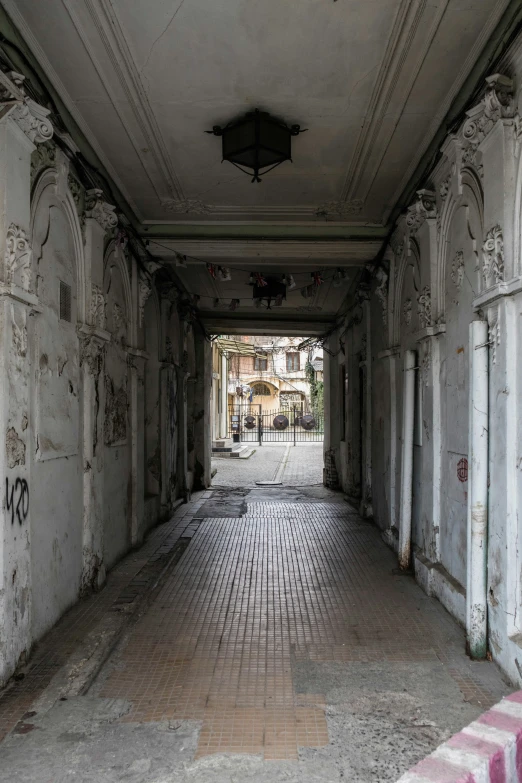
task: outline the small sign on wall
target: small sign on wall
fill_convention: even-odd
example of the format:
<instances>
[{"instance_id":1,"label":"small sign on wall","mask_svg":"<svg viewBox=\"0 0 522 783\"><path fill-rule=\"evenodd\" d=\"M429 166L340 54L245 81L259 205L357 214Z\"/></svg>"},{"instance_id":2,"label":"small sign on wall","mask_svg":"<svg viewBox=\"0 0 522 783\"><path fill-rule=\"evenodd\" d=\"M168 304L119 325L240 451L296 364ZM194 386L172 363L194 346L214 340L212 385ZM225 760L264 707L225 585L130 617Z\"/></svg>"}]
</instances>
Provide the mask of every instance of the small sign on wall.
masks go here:
<instances>
[{"instance_id":1,"label":"small sign on wall","mask_svg":"<svg viewBox=\"0 0 522 783\"><path fill-rule=\"evenodd\" d=\"M467 482L468 478L468 461L464 456L457 462L457 477L461 483Z\"/></svg>"}]
</instances>

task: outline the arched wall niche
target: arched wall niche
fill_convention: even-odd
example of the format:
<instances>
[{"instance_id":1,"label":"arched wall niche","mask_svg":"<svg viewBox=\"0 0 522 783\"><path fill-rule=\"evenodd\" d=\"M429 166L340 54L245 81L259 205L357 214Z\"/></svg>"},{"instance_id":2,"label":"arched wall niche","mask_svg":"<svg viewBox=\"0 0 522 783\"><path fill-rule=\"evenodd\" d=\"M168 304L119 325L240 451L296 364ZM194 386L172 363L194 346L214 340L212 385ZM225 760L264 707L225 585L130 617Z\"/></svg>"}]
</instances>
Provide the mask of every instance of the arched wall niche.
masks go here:
<instances>
[{"instance_id":1,"label":"arched wall niche","mask_svg":"<svg viewBox=\"0 0 522 783\"><path fill-rule=\"evenodd\" d=\"M82 432L79 401L81 394L77 324L82 321L84 312L84 260L80 226L72 198L57 193L57 171L47 170L36 180L31 207L31 237L33 249L33 278L41 312L30 323L34 371L31 375L31 413L29 418L34 434L31 451L31 504L39 513L31 516L32 622L33 639L39 638L78 597L83 563L83 506L76 501L82 494ZM55 492L49 493L49 487L57 488Z\"/></svg>"},{"instance_id":2,"label":"arched wall niche","mask_svg":"<svg viewBox=\"0 0 522 783\"><path fill-rule=\"evenodd\" d=\"M38 295L38 264L41 257L42 247L45 243L50 224L45 215L45 204L49 207L54 205L62 211L66 217L72 243L72 251L75 262L76 288L75 295L77 302L76 321L84 324L87 298L86 293L83 235L75 203L69 188L62 194L58 187L58 172L53 168L43 170L34 183L31 202L31 218L30 233L32 245L33 273L33 279L35 283L35 289Z\"/></svg>"},{"instance_id":3,"label":"arched wall niche","mask_svg":"<svg viewBox=\"0 0 522 783\"><path fill-rule=\"evenodd\" d=\"M478 176L472 168L464 168L460 174L461 186L461 195L456 199L450 191L441 214L439 247L437 265L437 299L440 309L438 316L439 322L445 323L447 266L453 259L448 260L449 251L448 246L451 226L455 213L465 204L467 212L468 229L475 253L478 277L475 288L477 296L482 287L479 270L480 264L480 251L482 243L484 218L482 185Z\"/></svg>"},{"instance_id":4,"label":"arched wall niche","mask_svg":"<svg viewBox=\"0 0 522 783\"><path fill-rule=\"evenodd\" d=\"M442 447L441 480L444 490L441 499L440 536L440 559L447 572L464 587L466 583L467 537L467 483L462 480L463 467L468 461L469 367L469 324L476 317L473 304L482 287L482 277L480 269L480 255L483 237L483 210L481 186L474 172L466 168L461 174L462 192L458 197L450 200L443 216L438 274L439 294L442 307L441 319L445 325L443 360L441 364L441 443Z\"/></svg>"},{"instance_id":5,"label":"arched wall niche","mask_svg":"<svg viewBox=\"0 0 522 783\"><path fill-rule=\"evenodd\" d=\"M403 347L404 338L406 334L412 334L419 329L417 309L417 296L421 289L420 252L418 244L415 238L410 238L407 248L406 241L398 263L395 290L396 296L393 311L393 339L395 345Z\"/></svg>"}]
</instances>

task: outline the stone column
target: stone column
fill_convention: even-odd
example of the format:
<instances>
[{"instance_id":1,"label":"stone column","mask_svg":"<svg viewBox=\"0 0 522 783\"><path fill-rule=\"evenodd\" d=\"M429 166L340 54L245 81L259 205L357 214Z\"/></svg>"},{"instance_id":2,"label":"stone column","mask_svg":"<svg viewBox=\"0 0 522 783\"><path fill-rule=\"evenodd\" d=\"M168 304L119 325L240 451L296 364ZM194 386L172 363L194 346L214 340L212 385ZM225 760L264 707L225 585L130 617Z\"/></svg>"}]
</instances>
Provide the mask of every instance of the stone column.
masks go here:
<instances>
[{"instance_id":1,"label":"stone column","mask_svg":"<svg viewBox=\"0 0 522 783\"><path fill-rule=\"evenodd\" d=\"M50 140L53 130L46 116L50 113L26 97L22 89L23 77L13 73L7 75L0 73L0 228L0 430L2 441L0 452L0 469L2 500L0 509L0 687L9 678L19 661L30 652L32 641L31 616L31 515L39 510L31 508L31 467L35 433L30 391L31 369L35 365L33 317L39 312L30 242L30 170L31 154L39 143Z\"/></svg>"},{"instance_id":2,"label":"stone column","mask_svg":"<svg viewBox=\"0 0 522 783\"><path fill-rule=\"evenodd\" d=\"M103 476L105 401L104 366L105 347L111 336L105 329L105 304L103 290L103 263L105 234L117 226L117 219L114 213L115 208L104 201L102 190L93 189L86 192L84 217L85 297L84 307L85 323L79 326L80 350L80 365L82 369L83 466L83 549L82 592L100 588L105 581L106 571L104 561L104 523L103 508L104 486Z\"/></svg>"}]
</instances>

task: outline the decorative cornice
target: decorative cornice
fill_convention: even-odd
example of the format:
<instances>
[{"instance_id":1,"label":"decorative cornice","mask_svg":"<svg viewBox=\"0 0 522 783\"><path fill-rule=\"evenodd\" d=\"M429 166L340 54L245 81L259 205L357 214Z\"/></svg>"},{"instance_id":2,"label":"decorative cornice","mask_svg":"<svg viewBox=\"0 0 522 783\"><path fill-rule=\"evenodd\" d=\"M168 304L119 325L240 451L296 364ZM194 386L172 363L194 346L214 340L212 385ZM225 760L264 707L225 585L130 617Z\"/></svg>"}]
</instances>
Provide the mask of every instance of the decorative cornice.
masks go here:
<instances>
[{"instance_id":1,"label":"decorative cornice","mask_svg":"<svg viewBox=\"0 0 522 783\"><path fill-rule=\"evenodd\" d=\"M85 196L85 218L90 218L95 220L106 232L116 227L118 222L117 216L115 213L115 206L111 205L104 201L103 196L103 190L95 188L86 191Z\"/></svg>"},{"instance_id":2,"label":"decorative cornice","mask_svg":"<svg viewBox=\"0 0 522 783\"><path fill-rule=\"evenodd\" d=\"M48 117L50 111L26 96L23 86L24 76L11 70L8 74L0 72L0 117L8 115L19 127L32 143L36 144L48 141L53 137L53 127Z\"/></svg>"},{"instance_id":3,"label":"decorative cornice","mask_svg":"<svg viewBox=\"0 0 522 783\"><path fill-rule=\"evenodd\" d=\"M486 78L486 88L483 100L475 107L466 113L468 118L463 125L462 132L463 139L473 145L478 146L490 132L495 124L500 119L514 119L515 111L513 96L513 80L501 74L495 74Z\"/></svg>"},{"instance_id":4,"label":"decorative cornice","mask_svg":"<svg viewBox=\"0 0 522 783\"><path fill-rule=\"evenodd\" d=\"M417 197L414 203L408 208L405 221L411 237L413 236L427 219L436 218L437 214L436 199L435 192L427 189L422 189L417 192Z\"/></svg>"}]
</instances>

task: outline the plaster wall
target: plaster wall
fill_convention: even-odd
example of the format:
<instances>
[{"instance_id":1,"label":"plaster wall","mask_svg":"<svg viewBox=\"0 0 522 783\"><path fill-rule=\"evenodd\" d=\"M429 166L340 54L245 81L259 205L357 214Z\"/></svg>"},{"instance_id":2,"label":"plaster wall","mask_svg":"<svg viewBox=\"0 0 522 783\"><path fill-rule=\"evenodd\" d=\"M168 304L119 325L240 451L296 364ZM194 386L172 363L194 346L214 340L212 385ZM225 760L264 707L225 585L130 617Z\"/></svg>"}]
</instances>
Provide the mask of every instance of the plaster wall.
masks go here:
<instances>
[{"instance_id":1,"label":"plaster wall","mask_svg":"<svg viewBox=\"0 0 522 783\"><path fill-rule=\"evenodd\" d=\"M5 112L0 121L0 426L4 445L0 452L2 499L0 513L0 687L41 637L85 591L102 588L108 569L145 535L148 529L169 514L178 496L188 496L197 466L200 485L210 482L210 405L211 371L209 345L203 338L195 312L158 262L151 258L123 216L86 177L71 140L55 144L47 110L20 97L29 114ZM187 416L187 378L194 388ZM39 118L30 124L31 111Z\"/></svg>"},{"instance_id":2,"label":"plaster wall","mask_svg":"<svg viewBox=\"0 0 522 783\"><path fill-rule=\"evenodd\" d=\"M522 212L522 135L520 129L521 97L515 86L522 80L522 39L516 39L497 64L497 74L487 81L478 99L443 143L439 157L410 206L399 219L379 264L368 264L353 290L346 317L329 339L328 394L332 416L328 437L338 461L340 486L364 507L370 497L372 513L387 542L396 549L401 499L403 396L405 351L415 351L416 361L410 560L418 581L427 592L437 597L470 632L467 604L471 584L477 601L477 584L482 583L469 549L470 536L481 536L481 550L487 552L487 590L478 600L487 616L487 649L513 681L522 683L522 582L520 513L522 486L520 467L522 366L520 351ZM472 384L470 378L469 333L473 320L488 321L489 380L488 427L483 432L489 455L487 525L478 525L469 506L470 488L477 479L471 468L470 440ZM364 417L364 388L356 374L370 362L371 421ZM365 489L363 446L371 428L371 483ZM347 372L344 401L339 399L339 373ZM345 420L346 444L341 447L338 434ZM365 309L369 300L370 323Z\"/></svg>"}]
</instances>

